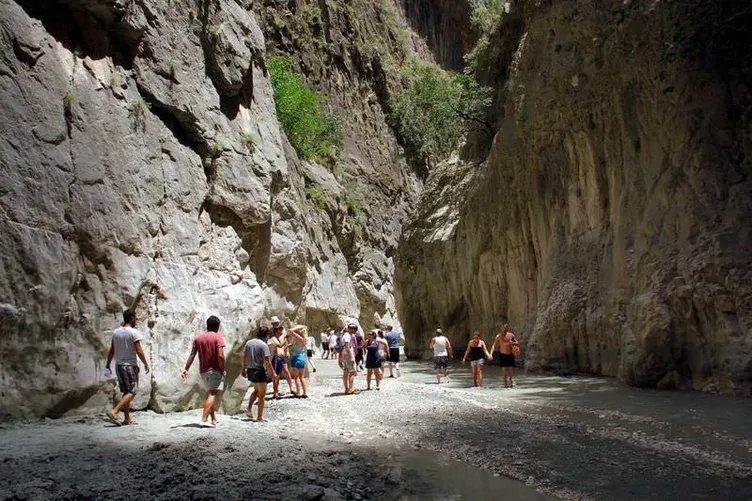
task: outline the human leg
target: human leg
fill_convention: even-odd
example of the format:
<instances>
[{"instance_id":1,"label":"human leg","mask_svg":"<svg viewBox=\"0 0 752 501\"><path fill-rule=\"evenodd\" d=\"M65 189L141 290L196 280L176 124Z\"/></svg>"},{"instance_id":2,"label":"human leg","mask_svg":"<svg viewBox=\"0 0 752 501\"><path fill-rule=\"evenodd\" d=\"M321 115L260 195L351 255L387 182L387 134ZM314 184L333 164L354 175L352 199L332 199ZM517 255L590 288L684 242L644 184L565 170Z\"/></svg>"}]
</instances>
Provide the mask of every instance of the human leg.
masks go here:
<instances>
[{"instance_id":1,"label":"human leg","mask_svg":"<svg viewBox=\"0 0 752 501\"><path fill-rule=\"evenodd\" d=\"M265 406L265 398L267 386L266 382L262 383L254 383L254 391L258 396L259 400L256 421L263 421L263 414Z\"/></svg>"},{"instance_id":2,"label":"human leg","mask_svg":"<svg viewBox=\"0 0 752 501\"><path fill-rule=\"evenodd\" d=\"M370 390L371 388L371 381L374 374L374 370L370 368L368 368L367 371L367 390Z\"/></svg>"}]
</instances>

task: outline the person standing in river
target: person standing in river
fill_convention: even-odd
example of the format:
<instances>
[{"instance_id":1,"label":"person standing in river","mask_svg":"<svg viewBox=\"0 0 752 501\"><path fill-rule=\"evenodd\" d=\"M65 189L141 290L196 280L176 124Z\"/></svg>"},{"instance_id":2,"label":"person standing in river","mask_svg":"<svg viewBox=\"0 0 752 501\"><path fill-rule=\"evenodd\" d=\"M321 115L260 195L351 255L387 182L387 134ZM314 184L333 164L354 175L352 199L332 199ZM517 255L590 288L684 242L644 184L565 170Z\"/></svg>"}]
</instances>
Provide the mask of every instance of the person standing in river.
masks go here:
<instances>
[{"instance_id":1,"label":"person standing in river","mask_svg":"<svg viewBox=\"0 0 752 501\"><path fill-rule=\"evenodd\" d=\"M219 333L220 319L212 314L206 321L206 331L197 335L194 339L192 349L181 374L183 381L187 379L189 370L197 354L199 358L199 371L202 382L207 391L207 396L203 406L203 410L199 427L215 428L217 423L215 411L216 398L221 392L224 384L225 366L225 358L224 353L225 341Z\"/></svg>"},{"instance_id":2,"label":"person standing in river","mask_svg":"<svg viewBox=\"0 0 752 501\"><path fill-rule=\"evenodd\" d=\"M469 342L465 353L462 360L463 365L467 360L469 356L470 361L474 386L479 387L483 387L483 367L485 358L491 360L491 355L488 351L485 342L481 337L481 332L476 330L472 334L470 342Z\"/></svg>"},{"instance_id":3,"label":"person standing in river","mask_svg":"<svg viewBox=\"0 0 752 501\"><path fill-rule=\"evenodd\" d=\"M290 363L292 367L292 374L295 385L295 397L308 399L305 374L305 370L308 359L307 352L307 346L309 337L305 326L301 325L297 325L288 331L288 336L293 337L293 342L291 346L291 352Z\"/></svg>"},{"instance_id":4,"label":"person standing in river","mask_svg":"<svg viewBox=\"0 0 752 501\"><path fill-rule=\"evenodd\" d=\"M393 326L387 325L384 335L389 347L389 364L390 378L394 378L394 369L397 373L397 378L401 375L399 367L400 357L400 352L399 348L400 344L400 334L393 330Z\"/></svg>"},{"instance_id":5,"label":"person standing in river","mask_svg":"<svg viewBox=\"0 0 752 501\"><path fill-rule=\"evenodd\" d=\"M132 424L130 405L136 393L139 372L138 359L143 362L145 375L151 371L141 344L142 335L136 328L137 317L134 311L128 309L123 312L123 325L113 331L111 342L106 364L106 370L109 378L111 362L115 359L115 372L120 390L123 395L117 403L107 414L108 418L116 425L128 425ZM119 414L122 410L124 414L124 421L119 421Z\"/></svg>"},{"instance_id":6,"label":"person standing in river","mask_svg":"<svg viewBox=\"0 0 752 501\"><path fill-rule=\"evenodd\" d=\"M500 328L500 332L496 335L490 354L492 358L498 345L499 357L499 364L501 368L501 373L503 380L504 388L510 388L514 386L513 376L515 364L515 354L514 356L515 347L519 350L519 343L514 334L509 331L509 327L507 323L503 323Z\"/></svg>"},{"instance_id":7,"label":"person standing in river","mask_svg":"<svg viewBox=\"0 0 752 501\"><path fill-rule=\"evenodd\" d=\"M271 363L270 352L269 346L267 340L270 331L268 327L263 326L258 329L256 339L249 340L246 344L241 358L242 376L245 376L254 387L253 391L249 399L246 415L253 420L252 408L256 400L258 408L256 419L257 423L264 421L263 416L265 405L265 398L268 383L278 378Z\"/></svg>"},{"instance_id":8,"label":"person standing in river","mask_svg":"<svg viewBox=\"0 0 752 501\"><path fill-rule=\"evenodd\" d=\"M453 355L453 352L451 344L448 338L444 336L441 329L436 329L434 337L430 340L430 348L432 348L434 353L434 360L437 380L437 384L441 384L441 380L442 376L448 379L448 362Z\"/></svg>"}]
</instances>

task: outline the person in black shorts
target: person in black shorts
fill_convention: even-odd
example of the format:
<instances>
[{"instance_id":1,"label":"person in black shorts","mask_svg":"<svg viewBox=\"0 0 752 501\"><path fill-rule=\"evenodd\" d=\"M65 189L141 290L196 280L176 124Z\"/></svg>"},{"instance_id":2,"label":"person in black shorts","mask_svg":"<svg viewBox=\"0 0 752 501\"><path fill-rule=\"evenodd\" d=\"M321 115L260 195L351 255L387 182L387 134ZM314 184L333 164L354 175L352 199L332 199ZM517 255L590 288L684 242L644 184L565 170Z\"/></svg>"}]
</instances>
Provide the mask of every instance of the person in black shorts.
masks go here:
<instances>
[{"instance_id":1,"label":"person in black shorts","mask_svg":"<svg viewBox=\"0 0 752 501\"><path fill-rule=\"evenodd\" d=\"M396 369L397 375L399 378L400 374L399 364L400 360L399 339L399 334L395 331L391 325L387 325L384 335L389 347L389 369L390 373L389 377L394 377L393 369Z\"/></svg>"},{"instance_id":2,"label":"person in black shorts","mask_svg":"<svg viewBox=\"0 0 752 501\"><path fill-rule=\"evenodd\" d=\"M495 339L490 354L492 358L498 346L499 355L498 360L501 369L504 387L509 388L514 387L513 374L514 368L516 363L515 358L514 351L519 350L519 343L514 334L508 330L509 328L508 323L502 323L500 330Z\"/></svg>"},{"instance_id":3,"label":"person in black shorts","mask_svg":"<svg viewBox=\"0 0 752 501\"><path fill-rule=\"evenodd\" d=\"M270 331L268 327L263 326L258 329L257 337L247 342L242 355L241 362L242 371L241 374L247 378L254 388L249 400L248 406L246 410L246 415L253 420L252 408L255 402L258 398L258 408L256 421L263 421L263 414L265 403L265 399L267 384L278 377L271 363L269 346L266 341Z\"/></svg>"}]
</instances>

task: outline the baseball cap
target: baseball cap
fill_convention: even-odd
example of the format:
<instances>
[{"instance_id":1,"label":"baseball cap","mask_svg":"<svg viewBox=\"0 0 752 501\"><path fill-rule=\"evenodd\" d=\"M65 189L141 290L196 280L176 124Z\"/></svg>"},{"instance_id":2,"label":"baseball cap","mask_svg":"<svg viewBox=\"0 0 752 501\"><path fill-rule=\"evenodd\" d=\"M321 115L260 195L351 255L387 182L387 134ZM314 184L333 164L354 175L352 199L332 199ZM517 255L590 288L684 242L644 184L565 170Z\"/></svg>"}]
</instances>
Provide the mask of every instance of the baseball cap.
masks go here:
<instances>
[{"instance_id":1,"label":"baseball cap","mask_svg":"<svg viewBox=\"0 0 752 501\"><path fill-rule=\"evenodd\" d=\"M352 322L347 325L348 330L349 329L357 329L358 327L356 323Z\"/></svg>"},{"instance_id":2,"label":"baseball cap","mask_svg":"<svg viewBox=\"0 0 752 501\"><path fill-rule=\"evenodd\" d=\"M280 323L280 321L278 317L276 316L272 316L270 322L273 323Z\"/></svg>"}]
</instances>

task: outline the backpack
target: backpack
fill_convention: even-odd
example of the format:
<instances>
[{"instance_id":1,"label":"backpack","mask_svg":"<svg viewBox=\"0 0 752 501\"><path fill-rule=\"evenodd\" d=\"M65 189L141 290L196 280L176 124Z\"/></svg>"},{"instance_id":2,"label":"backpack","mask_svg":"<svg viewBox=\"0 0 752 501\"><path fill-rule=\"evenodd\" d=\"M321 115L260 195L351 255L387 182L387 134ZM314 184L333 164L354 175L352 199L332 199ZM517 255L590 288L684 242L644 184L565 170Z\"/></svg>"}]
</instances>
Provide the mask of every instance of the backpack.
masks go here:
<instances>
[{"instance_id":1,"label":"backpack","mask_svg":"<svg viewBox=\"0 0 752 501\"><path fill-rule=\"evenodd\" d=\"M342 336L338 336L336 341L335 350L337 352L341 352L343 347L342 340Z\"/></svg>"}]
</instances>

